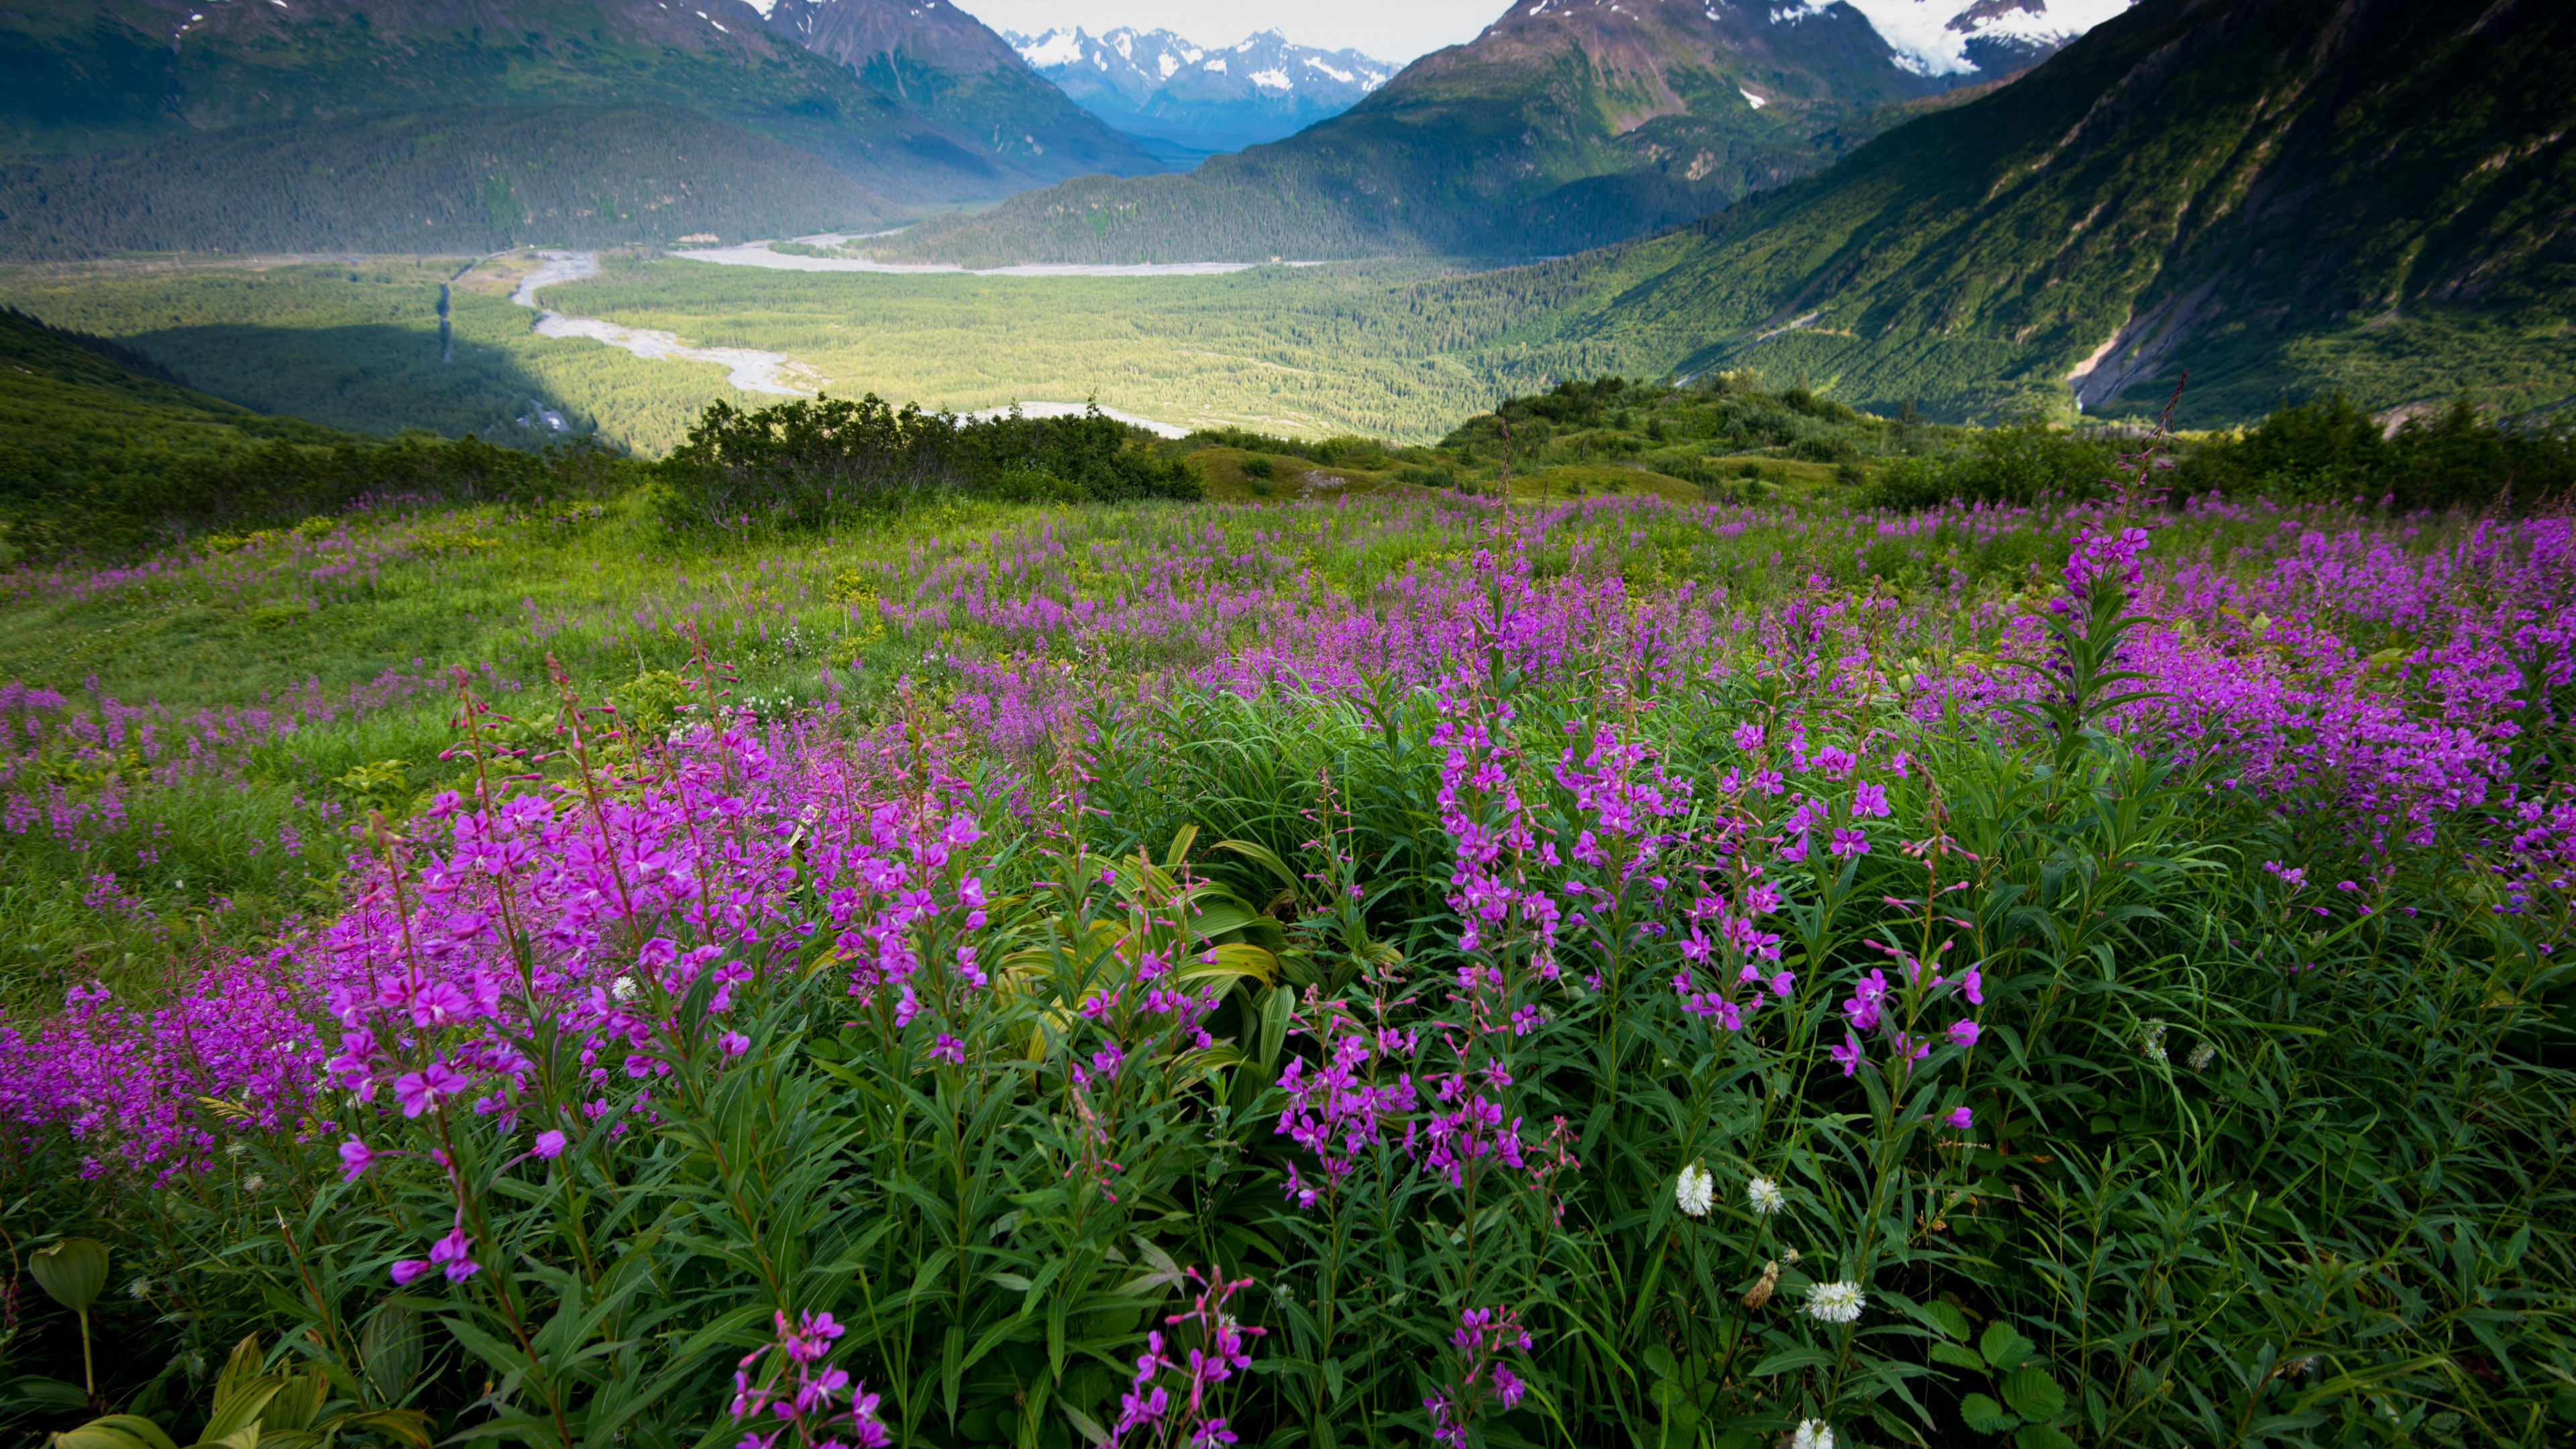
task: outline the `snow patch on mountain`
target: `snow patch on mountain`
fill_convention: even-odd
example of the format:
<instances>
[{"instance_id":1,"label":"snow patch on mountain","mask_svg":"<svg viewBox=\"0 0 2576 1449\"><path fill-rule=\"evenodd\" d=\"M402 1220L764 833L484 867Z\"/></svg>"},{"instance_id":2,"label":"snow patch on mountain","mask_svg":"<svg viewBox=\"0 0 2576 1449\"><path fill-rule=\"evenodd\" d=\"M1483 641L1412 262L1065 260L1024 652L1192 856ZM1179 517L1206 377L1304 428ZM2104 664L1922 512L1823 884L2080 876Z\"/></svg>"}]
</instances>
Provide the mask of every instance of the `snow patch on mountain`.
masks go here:
<instances>
[{"instance_id":1,"label":"snow patch on mountain","mask_svg":"<svg viewBox=\"0 0 2576 1449\"><path fill-rule=\"evenodd\" d=\"M1095 35L1079 28L1053 28L1035 35L1003 31L1004 37L1033 69L1063 84L1066 72L1080 68L1105 79L1128 105L1144 107L1158 90L1186 70L1200 76L1228 76L1274 96L1299 97L1327 106L1347 105L1383 85L1400 68L1350 50L1330 51L1294 44L1276 30L1255 34L1230 47L1202 47L1166 30L1140 31L1122 28Z\"/></svg>"},{"instance_id":2,"label":"snow patch on mountain","mask_svg":"<svg viewBox=\"0 0 2576 1449\"><path fill-rule=\"evenodd\" d=\"M1083 58L1083 49L1079 31L1051 31L1036 41L1014 47L1024 60L1035 69L1074 64ZM1105 69L1105 57L1099 61Z\"/></svg>"},{"instance_id":3,"label":"snow patch on mountain","mask_svg":"<svg viewBox=\"0 0 2576 1449\"><path fill-rule=\"evenodd\" d=\"M1227 46L1203 47L1167 30L1118 29L1099 34L1061 26L1035 35L1002 31L1003 37L1033 70L1112 127L1205 154L1275 140L1343 111L1388 82L1400 68L1352 50L1326 50L1294 44L1273 28Z\"/></svg>"},{"instance_id":4,"label":"snow patch on mountain","mask_svg":"<svg viewBox=\"0 0 2576 1449\"><path fill-rule=\"evenodd\" d=\"M2032 51L2050 50L2125 12L2134 0L1804 0L1797 4L1773 7L1768 14L1774 24L1796 24L1844 4L1865 18L1890 49L1899 68L1927 77L1969 74L1981 68L1969 52L1970 43L1983 40Z\"/></svg>"}]
</instances>

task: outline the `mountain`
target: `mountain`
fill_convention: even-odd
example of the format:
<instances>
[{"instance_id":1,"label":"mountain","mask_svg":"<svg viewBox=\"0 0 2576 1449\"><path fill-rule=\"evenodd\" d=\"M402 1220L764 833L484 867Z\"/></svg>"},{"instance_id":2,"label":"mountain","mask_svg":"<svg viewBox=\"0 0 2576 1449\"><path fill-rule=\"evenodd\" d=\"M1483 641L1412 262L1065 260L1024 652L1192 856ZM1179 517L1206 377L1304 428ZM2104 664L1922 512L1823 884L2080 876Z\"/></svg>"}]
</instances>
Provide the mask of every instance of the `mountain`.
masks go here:
<instances>
[{"instance_id":1,"label":"mountain","mask_svg":"<svg viewBox=\"0 0 2576 1449\"><path fill-rule=\"evenodd\" d=\"M1472 42L1424 56L1346 111L1284 140L1209 161L1187 177L1082 180L1012 199L986 216L928 221L882 247L887 256L976 261L1257 260L1274 254L1309 258L1414 252L1493 258L1565 252L1678 224L1820 167L1928 99L1994 79L1976 57L2022 59L2053 46L2029 20L2043 0L1920 1L1922 11L1968 22L1956 56L1927 42L1900 50L1847 2L1820 7L1760 0L1521 0Z\"/></svg>"},{"instance_id":2,"label":"mountain","mask_svg":"<svg viewBox=\"0 0 2576 1449\"><path fill-rule=\"evenodd\" d=\"M984 144L1024 173L1047 182L1092 172L1141 176L1165 169L1155 158L1039 76L1001 36L945 0L775 0L766 19L772 33L788 37L806 49L847 66L862 80L909 111Z\"/></svg>"},{"instance_id":3,"label":"mountain","mask_svg":"<svg viewBox=\"0 0 2576 1449\"><path fill-rule=\"evenodd\" d=\"M2576 69L2576 8L2551 0L2495 0L2460 8L2402 0L2144 0L2005 89L1882 135L1830 169L1677 234L1588 258L1592 295L1547 328L1560 342L1616 342L1641 362L1689 371L1754 366L1775 377L1799 373L1848 403L1890 411L1913 400L1938 416L1990 416L2023 408L2149 413L2188 367L2185 418L2218 422L2259 414L2281 397L2339 387L2379 409L2471 388L2510 405L2544 405L2576 392Z\"/></svg>"},{"instance_id":4,"label":"mountain","mask_svg":"<svg viewBox=\"0 0 2576 1449\"><path fill-rule=\"evenodd\" d=\"M1278 30L1257 34L1228 49L1195 45L1167 30L1114 29L1095 37L1080 28L1049 30L1035 37L1009 32L1004 36L1033 70L1087 110L1128 134L1214 153L1278 139L1342 112L1385 83L1398 68L1349 49L1329 51L1289 43Z\"/></svg>"},{"instance_id":5,"label":"mountain","mask_svg":"<svg viewBox=\"0 0 2576 1449\"><path fill-rule=\"evenodd\" d=\"M992 198L1105 167L1151 171L1157 163L1032 75L1003 41L939 0L782 0L765 14L742 0L10 0L0 25L0 151L22 158L92 156L60 176L115 176L119 195L156 207L164 162L179 195L201 186L206 169L255 164L258 144L321 156L364 117L367 189L302 187L287 210L193 240L193 246L236 247L370 230L370 213L413 208L413 199L455 183L454 164L477 147L538 137L522 118L458 119L466 111L547 106L579 142L546 147L546 165L602 165L538 183L567 196L608 197L611 211L677 220L687 205L629 206L643 179L687 179L692 196L766 197L748 210L683 228L737 234L830 197L831 226L862 227L894 220L904 208ZM782 213L792 165L749 139L790 147L855 186L811 185ZM705 121L684 141L677 121L658 113L628 148L610 144L637 107L680 108ZM677 146L678 162L643 162L638 149ZM729 189L705 167L751 166ZM483 177L526 186L522 169Z\"/></svg>"}]
</instances>

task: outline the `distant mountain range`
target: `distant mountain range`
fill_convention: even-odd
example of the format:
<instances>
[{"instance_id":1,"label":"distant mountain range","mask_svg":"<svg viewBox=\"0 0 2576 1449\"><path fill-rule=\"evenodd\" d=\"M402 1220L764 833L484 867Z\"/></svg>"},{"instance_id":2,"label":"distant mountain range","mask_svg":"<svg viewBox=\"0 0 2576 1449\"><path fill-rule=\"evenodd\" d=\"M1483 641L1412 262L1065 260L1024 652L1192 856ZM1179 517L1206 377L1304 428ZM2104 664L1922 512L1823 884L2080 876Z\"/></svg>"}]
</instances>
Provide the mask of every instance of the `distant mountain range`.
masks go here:
<instances>
[{"instance_id":1,"label":"distant mountain range","mask_svg":"<svg viewBox=\"0 0 2576 1449\"><path fill-rule=\"evenodd\" d=\"M792 215L821 226L875 227L927 206L993 198L1083 173L1153 173L1163 164L1034 75L999 37L943 0L774 0L766 14L741 0L20 0L0 12L0 145L16 162L0 180L0 245L45 235L100 251L166 243L173 223L152 217L164 179L177 195L292 196L288 210L229 209L238 226L189 201L175 203L210 229L187 233L194 250L328 244L323 237L363 234L392 249L434 248L459 238L452 219L396 224L434 192L454 206L457 166L484 166L495 184L568 198L563 208L497 207L484 239L590 242L665 238L707 229L740 236ZM140 209L121 226L61 226L27 213L71 202L91 219L124 198ZM491 146L532 132L509 109L547 107L546 178L527 176L539 153ZM369 147L361 167L326 167L336 184L316 187L299 168L353 134ZM640 137L620 137L639 107L663 109ZM682 197L762 199L745 210L682 203Z\"/></svg>"},{"instance_id":2,"label":"distant mountain range","mask_svg":"<svg viewBox=\"0 0 2576 1449\"><path fill-rule=\"evenodd\" d=\"M1229 151L1286 136L1349 108L1393 77L1398 67L1352 50L1327 51L1291 43L1277 30L1256 34L1230 47L1202 47L1165 30L1113 29L1097 36L1075 29L1051 29L1034 36L1005 31L1004 36L1030 68L1095 115L1127 134L1207 152Z\"/></svg>"},{"instance_id":3,"label":"distant mountain range","mask_svg":"<svg viewBox=\"0 0 2576 1449\"><path fill-rule=\"evenodd\" d=\"M1822 5L1762 0L1521 0L1472 42L1425 56L1339 114L1283 140L1212 160L1187 177L1085 178L1016 197L984 216L931 220L885 245L886 255L957 261L1153 261L1347 257L1404 251L1490 259L1569 252L1689 221L1825 165L1864 139L1933 103L2043 58L2089 25L2126 7L2114 0L1859 0Z\"/></svg>"},{"instance_id":4,"label":"distant mountain range","mask_svg":"<svg viewBox=\"0 0 2576 1449\"><path fill-rule=\"evenodd\" d=\"M2185 421L2232 421L2334 387L2380 409L2468 391L2510 407L2554 406L2576 392L2576 68L2576 8L2553 0L2493 0L2458 8L2409 0L2144 0L2013 85L1882 135L1833 167L1675 234L1557 264L1545 285L1582 298L1533 335L1616 347L1649 366L1690 372L1752 366L1879 411L1916 403L1938 416L1991 418L2028 410L2150 414L2188 368ZM1526 272L1462 280L1457 291L1533 289Z\"/></svg>"}]
</instances>

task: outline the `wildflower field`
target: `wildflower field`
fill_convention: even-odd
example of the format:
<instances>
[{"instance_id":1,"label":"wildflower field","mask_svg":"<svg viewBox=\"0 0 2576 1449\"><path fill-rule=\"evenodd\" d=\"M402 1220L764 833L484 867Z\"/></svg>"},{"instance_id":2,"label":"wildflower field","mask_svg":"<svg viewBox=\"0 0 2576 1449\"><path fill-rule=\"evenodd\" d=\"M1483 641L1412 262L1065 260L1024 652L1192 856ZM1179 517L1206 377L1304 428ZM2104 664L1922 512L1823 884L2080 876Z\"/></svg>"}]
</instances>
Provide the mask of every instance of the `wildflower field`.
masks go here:
<instances>
[{"instance_id":1,"label":"wildflower field","mask_svg":"<svg viewBox=\"0 0 2576 1449\"><path fill-rule=\"evenodd\" d=\"M0 624L0 710L0 918L10 927L0 1048L0 1217L13 1267L0 1349L6 1431L92 1449L140 1445L1129 1446L2543 1445L2576 1435L2571 1313L2569 872L2576 869L2576 520L2209 500L1871 513L1601 496L1545 506L1395 489L1252 505L948 506L835 536L678 541L632 498L543 513L387 505L112 570L17 573Z\"/></svg>"}]
</instances>

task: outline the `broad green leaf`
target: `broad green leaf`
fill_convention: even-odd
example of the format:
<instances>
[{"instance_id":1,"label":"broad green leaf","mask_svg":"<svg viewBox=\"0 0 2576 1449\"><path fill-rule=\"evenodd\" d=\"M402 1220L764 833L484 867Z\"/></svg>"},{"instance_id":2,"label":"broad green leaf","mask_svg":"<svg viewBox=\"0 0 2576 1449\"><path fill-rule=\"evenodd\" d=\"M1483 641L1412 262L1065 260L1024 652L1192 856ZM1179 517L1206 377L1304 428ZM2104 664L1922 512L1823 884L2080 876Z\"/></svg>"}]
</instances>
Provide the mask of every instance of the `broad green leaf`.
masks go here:
<instances>
[{"instance_id":1,"label":"broad green leaf","mask_svg":"<svg viewBox=\"0 0 2576 1449\"><path fill-rule=\"evenodd\" d=\"M102 1427L97 1421L55 1436L51 1442L58 1449L158 1449L143 1440L117 1429Z\"/></svg>"},{"instance_id":2,"label":"broad green leaf","mask_svg":"<svg viewBox=\"0 0 2576 1449\"><path fill-rule=\"evenodd\" d=\"M2000 1372L2016 1368L2029 1359L2034 1351L2034 1345L2009 1324L1998 1322L1989 1326L1979 1340L1979 1349L1987 1364Z\"/></svg>"},{"instance_id":3,"label":"broad green leaf","mask_svg":"<svg viewBox=\"0 0 2576 1449\"><path fill-rule=\"evenodd\" d=\"M1960 1406L1961 1419L1968 1427L1978 1433L1993 1434L2004 1433L2021 1423L2017 1417L2005 1411L1996 1400L1982 1393L1972 1393L1964 1396Z\"/></svg>"},{"instance_id":4,"label":"broad green leaf","mask_svg":"<svg viewBox=\"0 0 2576 1449\"><path fill-rule=\"evenodd\" d=\"M109 1267L109 1250L95 1240L71 1236L37 1249L28 1255L27 1266L45 1292L64 1307L76 1313L85 1313L103 1291Z\"/></svg>"},{"instance_id":5,"label":"broad green leaf","mask_svg":"<svg viewBox=\"0 0 2576 1449\"><path fill-rule=\"evenodd\" d=\"M2063 1390L2045 1368L2035 1364L2028 1364L2013 1371L2002 1380L2001 1391L2005 1401L2024 1418L2041 1422L2052 1421L2064 1412L2067 1401Z\"/></svg>"}]
</instances>

